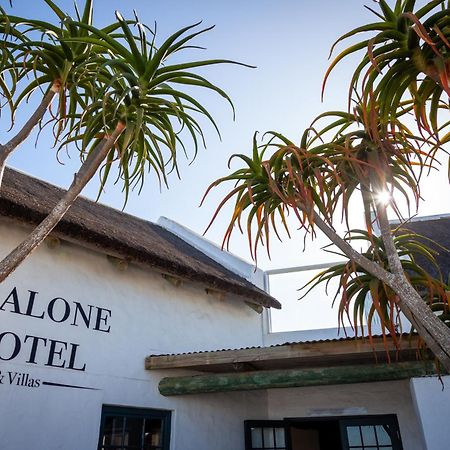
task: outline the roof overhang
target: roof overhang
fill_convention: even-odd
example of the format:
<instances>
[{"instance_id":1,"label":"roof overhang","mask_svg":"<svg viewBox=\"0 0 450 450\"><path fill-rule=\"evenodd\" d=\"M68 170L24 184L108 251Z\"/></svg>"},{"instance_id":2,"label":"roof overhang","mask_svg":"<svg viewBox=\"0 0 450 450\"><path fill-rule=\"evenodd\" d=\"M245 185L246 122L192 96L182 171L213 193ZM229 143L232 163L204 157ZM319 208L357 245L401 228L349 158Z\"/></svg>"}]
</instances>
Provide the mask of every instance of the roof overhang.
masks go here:
<instances>
[{"instance_id":1,"label":"roof overhang","mask_svg":"<svg viewBox=\"0 0 450 450\"><path fill-rule=\"evenodd\" d=\"M146 370L162 370L184 369L205 373L188 376L173 376L162 378L159 388L162 395L179 395L199 393L293 387L404 379L434 373L434 366L428 362L417 360L418 336L412 336L408 338L403 335L401 348L397 349L392 340L380 337L370 339L345 339L326 341L291 343L269 347L261 347L170 355L153 355L146 358L145 364Z\"/></svg>"},{"instance_id":2,"label":"roof overhang","mask_svg":"<svg viewBox=\"0 0 450 450\"><path fill-rule=\"evenodd\" d=\"M250 305L258 311L263 307L281 308L281 304L268 293L253 284L243 277L222 265L168 230L158 225L89 200L80 196L52 232L52 236L123 261L123 267L130 263L148 270L156 271L175 283L188 282L207 289L207 293L217 294L220 298L234 296ZM35 226L42 221L65 192L60 188L6 167L0 194L0 216L4 220L12 220L27 226Z\"/></svg>"}]
</instances>

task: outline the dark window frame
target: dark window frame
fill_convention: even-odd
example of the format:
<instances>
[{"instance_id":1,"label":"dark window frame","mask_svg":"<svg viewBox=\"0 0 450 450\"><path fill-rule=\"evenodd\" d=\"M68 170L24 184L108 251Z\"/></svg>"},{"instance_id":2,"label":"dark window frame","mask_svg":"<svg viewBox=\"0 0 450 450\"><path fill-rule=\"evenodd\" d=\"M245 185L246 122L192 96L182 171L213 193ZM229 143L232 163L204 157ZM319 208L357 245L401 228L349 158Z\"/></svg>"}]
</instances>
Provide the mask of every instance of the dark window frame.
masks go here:
<instances>
[{"instance_id":1,"label":"dark window frame","mask_svg":"<svg viewBox=\"0 0 450 450\"><path fill-rule=\"evenodd\" d=\"M116 405L103 405L102 408L98 444L97 449L100 450L111 448L121 448L116 446L103 446L102 441L104 434L105 422L107 417L113 417L140 418L161 420L161 435L162 443L161 450L170 450L171 420L171 416L172 414L170 410L166 410Z\"/></svg>"},{"instance_id":2,"label":"dark window frame","mask_svg":"<svg viewBox=\"0 0 450 450\"><path fill-rule=\"evenodd\" d=\"M397 415L393 414L386 415L379 415L357 416L346 416L343 420L339 420L343 442L344 450L350 450L355 447L350 447L348 440L348 434L344 431L347 426L367 426L386 425L392 427L391 433L388 433L392 441L392 448L395 450L403 450L403 449ZM383 448L383 446L378 448Z\"/></svg>"},{"instance_id":3,"label":"dark window frame","mask_svg":"<svg viewBox=\"0 0 450 450\"><path fill-rule=\"evenodd\" d=\"M278 447L281 448L288 448L286 438L287 433L286 432L286 422L283 420L244 420L245 445L246 450L253 450L252 444L252 440L251 429L254 428L283 428L285 431L285 447ZM275 447L267 447L272 449Z\"/></svg>"}]
</instances>

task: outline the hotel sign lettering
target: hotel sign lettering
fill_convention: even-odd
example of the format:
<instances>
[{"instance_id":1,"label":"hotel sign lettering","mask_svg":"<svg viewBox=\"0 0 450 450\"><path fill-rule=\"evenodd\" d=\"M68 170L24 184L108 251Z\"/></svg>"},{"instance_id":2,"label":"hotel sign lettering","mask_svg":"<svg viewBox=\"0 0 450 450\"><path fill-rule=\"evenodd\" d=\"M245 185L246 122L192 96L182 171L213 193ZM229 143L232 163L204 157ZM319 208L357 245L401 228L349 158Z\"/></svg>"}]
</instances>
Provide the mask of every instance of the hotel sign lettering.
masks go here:
<instances>
[{"instance_id":1,"label":"hotel sign lettering","mask_svg":"<svg viewBox=\"0 0 450 450\"><path fill-rule=\"evenodd\" d=\"M56 326L63 324L84 329L97 333L110 333L111 310L102 307L91 305L83 305L76 301L69 301L61 297L43 299L38 292L29 290L25 294L14 287L4 299L0 299L0 314L5 313L26 316L34 320L45 321ZM86 363L80 360L79 352L80 344L64 339L59 340L48 337L16 330L12 331L0 329L0 361L16 361L23 363L68 369L73 371L84 372L86 368ZM0 383L9 380L10 384L27 385L34 387L32 383L22 381L30 376L25 373L0 373Z\"/></svg>"}]
</instances>

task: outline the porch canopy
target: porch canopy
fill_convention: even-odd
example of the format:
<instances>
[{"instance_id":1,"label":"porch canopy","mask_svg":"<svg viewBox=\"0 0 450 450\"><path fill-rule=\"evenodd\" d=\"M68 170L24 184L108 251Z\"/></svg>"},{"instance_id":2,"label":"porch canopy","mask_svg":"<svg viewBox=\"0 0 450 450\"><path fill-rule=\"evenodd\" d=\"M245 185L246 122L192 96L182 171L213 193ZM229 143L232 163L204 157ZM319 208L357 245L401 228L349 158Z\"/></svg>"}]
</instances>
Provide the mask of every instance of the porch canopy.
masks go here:
<instances>
[{"instance_id":1,"label":"porch canopy","mask_svg":"<svg viewBox=\"0 0 450 450\"><path fill-rule=\"evenodd\" d=\"M362 338L349 338L321 341L289 343L266 347L259 347L166 355L151 355L145 359L146 370L173 370L175 375L162 378L159 384L159 392L165 396L291 387L297 387L395 380L434 374L436 369L430 360L418 360L418 336L399 336L401 343L399 351L394 345L391 338L375 337L371 340ZM183 370L183 375L176 374L175 369ZM186 376L186 370L192 371Z\"/></svg>"}]
</instances>

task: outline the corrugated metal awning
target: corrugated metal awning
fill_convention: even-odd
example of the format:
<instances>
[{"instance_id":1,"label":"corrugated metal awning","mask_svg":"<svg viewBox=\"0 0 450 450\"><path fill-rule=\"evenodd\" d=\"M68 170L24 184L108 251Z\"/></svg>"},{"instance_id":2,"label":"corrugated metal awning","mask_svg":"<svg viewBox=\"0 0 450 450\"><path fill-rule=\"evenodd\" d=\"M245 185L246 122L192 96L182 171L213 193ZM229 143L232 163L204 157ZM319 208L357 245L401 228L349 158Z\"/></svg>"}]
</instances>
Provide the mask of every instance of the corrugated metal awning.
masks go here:
<instances>
[{"instance_id":1,"label":"corrugated metal awning","mask_svg":"<svg viewBox=\"0 0 450 450\"><path fill-rule=\"evenodd\" d=\"M243 371L268 370L307 367L335 366L349 364L359 364L395 361L408 361L417 359L418 337L405 334L397 337L400 343L400 349L396 348L391 338L384 339L380 336L370 338L345 338L329 340L298 342L289 342L268 347L252 347L188 353L157 355L151 355L146 358L145 364L146 370L165 369L186 369L207 372L221 373Z\"/></svg>"}]
</instances>

